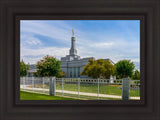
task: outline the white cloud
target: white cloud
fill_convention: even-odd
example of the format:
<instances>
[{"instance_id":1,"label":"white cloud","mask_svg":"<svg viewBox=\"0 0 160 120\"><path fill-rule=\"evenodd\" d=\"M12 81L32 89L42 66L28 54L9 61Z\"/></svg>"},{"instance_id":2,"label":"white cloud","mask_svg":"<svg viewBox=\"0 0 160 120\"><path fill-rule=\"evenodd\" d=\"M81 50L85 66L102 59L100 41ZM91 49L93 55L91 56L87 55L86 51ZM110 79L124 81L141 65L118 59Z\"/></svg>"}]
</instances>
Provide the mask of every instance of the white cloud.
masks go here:
<instances>
[{"instance_id":1,"label":"white cloud","mask_svg":"<svg viewBox=\"0 0 160 120\"><path fill-rule=\"evenodd\" d=\"M134 62L138 62L139 64L140 60L139 58L132 58L131 60Z\"/></svg>"},{"instance_id":2,"label":"white cloud","mask_svg":"<svg viewBox=\"0 0 160 120\"><path fill-rule=\"evenodd\" d=\"M115 43L111 42L102 42L104 43L100 42L102 43L97 43L91 44L91 47L98 47L103 48L110 47Z\"/></svg>"},{"instance_id":3,"label":"white cloud","mask_svg":"<svg viewBox=\"0 0 160 120\"><path fill-rule=\"evenodd\" d=\"M67 51L70 49L66 48L50 47L40 47L36 49L21 47L21 57L26 63L30 62L29 63L33 64L35 63L44 57L44 56L49 55L56 57L58 59L59 59L64 56L68 54Z\"/></svg>"},{"instance_id":4,"label":"white cloud","mask_svg":"<svg viewBox=\"0 0 160 120\"><path fill-rule=\"evenodd\" d=\"M42 45L41 39L40 41L39 39L35 37L34 38L32 34L22 34L21 37L21 45L27 46L30 47L28 46L33 46L38 45L36 46L41 45Z\"/></svg>"}]
</instances>

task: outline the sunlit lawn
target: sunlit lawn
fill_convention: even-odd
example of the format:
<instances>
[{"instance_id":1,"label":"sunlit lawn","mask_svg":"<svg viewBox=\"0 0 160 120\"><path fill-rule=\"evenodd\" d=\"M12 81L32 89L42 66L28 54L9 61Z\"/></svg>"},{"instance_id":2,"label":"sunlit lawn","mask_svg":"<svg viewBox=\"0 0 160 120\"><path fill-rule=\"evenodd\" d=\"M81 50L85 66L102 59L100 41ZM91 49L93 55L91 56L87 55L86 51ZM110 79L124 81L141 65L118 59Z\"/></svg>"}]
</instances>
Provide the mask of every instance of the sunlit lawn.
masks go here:
<instances>
[{"instance_id":1,"label":"sunlit lawn","mask_svg":"<svg viewBox=\"0 0 160 120\"><path fill-rule=\"evenodd\" d=\"M100 84L99 86L99 94L104 94L113 95L117 95L121 96L122 95L122 91L121 89L122 85L104 85ZM80 92L95 93L97 93L98 92L98 88L97 84L81 84L80 87ZM64 84L63 87L64 85L64 90L77 91L78 91L78 85L76 84ZM140 96L140 90L138 89L136 90L130 90L130 96L137 97L135 96ZM56 88L57 90L61 90L62 88L62 84L58 83L57 85L56 83Z\"/></svg>"},{"instance_id":2,"label":"sunlit lawn","mask_svg":"<svg viewBox=\"0 0 160 120\"><path fill-rule=\"evenodd\" d=\"M122 89L121 91L122 85L109 84L103 85L105 84L100 84L99 86L99 94L117 95L120 96L122 95ZM95 93L97 93L98 91L98 87L97 83L93 84L80 84L80 92ZM77 83L64 83L63 86L63 90L74 91L78 92L76 91L78 91L78 87ZM140 89L131 89L130 92L130 96L133 97L140 97ZM57 82L56 85L56 89L58 90L62 90L62 84L61 82ZM42 89L42 85L35 85L35 87L41 87ZM47 84L44 88L48 89L49 87Z\"/></svg>"},{"instance_id":3,"label":"sunlit lawn","mask_svg":"<svg viewBox=\"0 0 160 120\"><path fill-rule=\"evenodd\" d=\"M77 100L79 99L68 98L56 96L44 95L42 94L32 93L21 91L20 92L20 100Z\"/></svg>"}]
</instances>

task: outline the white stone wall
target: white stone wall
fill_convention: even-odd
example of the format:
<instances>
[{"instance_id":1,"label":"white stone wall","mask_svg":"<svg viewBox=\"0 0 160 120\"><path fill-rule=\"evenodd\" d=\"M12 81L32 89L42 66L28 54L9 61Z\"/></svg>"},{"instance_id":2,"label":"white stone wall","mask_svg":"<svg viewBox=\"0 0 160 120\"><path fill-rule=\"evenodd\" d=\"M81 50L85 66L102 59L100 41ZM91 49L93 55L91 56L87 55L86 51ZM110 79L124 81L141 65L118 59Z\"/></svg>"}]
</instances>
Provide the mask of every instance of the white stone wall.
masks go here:
<instances>
[{"instance_id":1,"label":"white stone wall","mask_svg":"<svg viewBox=\"0 0 160 120\"><path fill-rule=\"evenodd\" d=\"M61 68L64 73L65 71L66 77L70 77L70 68L72 68L72 77L74 77L74 68L76 68L76 77L78 77L78 68L80 68L80 74L83 70L83 67L87 65L88 64L88 60L91 59L95 59L92 57L90 58L86 58L78 60L68 61L61 61L62 63Z\"/></svg>"}]
</instances>

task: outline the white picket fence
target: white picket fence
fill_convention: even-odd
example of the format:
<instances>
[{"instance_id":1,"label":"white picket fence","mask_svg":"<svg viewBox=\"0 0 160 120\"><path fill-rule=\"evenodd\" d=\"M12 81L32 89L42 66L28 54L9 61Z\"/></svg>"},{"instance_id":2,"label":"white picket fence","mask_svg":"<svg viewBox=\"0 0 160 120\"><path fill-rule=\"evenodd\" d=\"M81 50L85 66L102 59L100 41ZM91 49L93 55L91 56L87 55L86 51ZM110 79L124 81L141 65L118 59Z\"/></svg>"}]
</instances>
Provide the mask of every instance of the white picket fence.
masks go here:
<instances>
[{"instance_id":1,"label":"white picket fence","mask_svg":"<svg viewBox=\"0 0 160 120\"><path fill-rule=\"evenodd\" d=\"M74 78L65 78L45 77L21 77L20 80L20 87L21 91L25 91L29 92L36 93L61 96L68 97L72 97L87 100L97 100L95 99L102 100L121 100L122 98L122 80L118 80L102 79ZM130 95L129 99L132 100L140 100L140 80L130 80ZM54 85L53 87L52 85L53 83Z\"/></svg>"}]
</instances>

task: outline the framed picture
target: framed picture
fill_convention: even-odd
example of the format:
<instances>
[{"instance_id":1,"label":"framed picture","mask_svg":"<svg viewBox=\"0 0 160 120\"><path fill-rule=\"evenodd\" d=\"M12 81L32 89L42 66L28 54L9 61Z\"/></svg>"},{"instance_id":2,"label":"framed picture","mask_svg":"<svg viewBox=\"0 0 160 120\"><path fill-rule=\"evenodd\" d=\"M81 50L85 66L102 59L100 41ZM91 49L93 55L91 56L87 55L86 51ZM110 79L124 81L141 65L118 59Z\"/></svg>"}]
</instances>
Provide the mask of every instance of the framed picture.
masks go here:
<instances>
[{"instance_id":1,"label":"framed picture","mask_svg":"<svg viewBox=\"0 0 160 120\"><path fill-rule=\"evenodd\" d=\"M17 120L26 118L30 120L35 119L146 119L159 119L159 90L158 85L159 81L159 32L159 1L142 1L133 1L132 5L129 1L49 1L43 1L39 0L39 2L35 1L22 1L24 2L15 1L1 2L1 30L0 34L1 38L1 79L1 89L0 93L1 99L1 119L15 119Z\"/></svg>"},{"instance_id":2,"label":"framed picture","mask_svg":"<svg viewBox=\"0 0 160 120\"><path fill-rule=\"evenodd\" d=\"M140 29L140 20L20 20L20 92L20 100L90 100L140 100ZM72 27L76 27L76 31L73 30ZM69 40L69 35L71 36Z\"/></svg>"}]
</instances>

